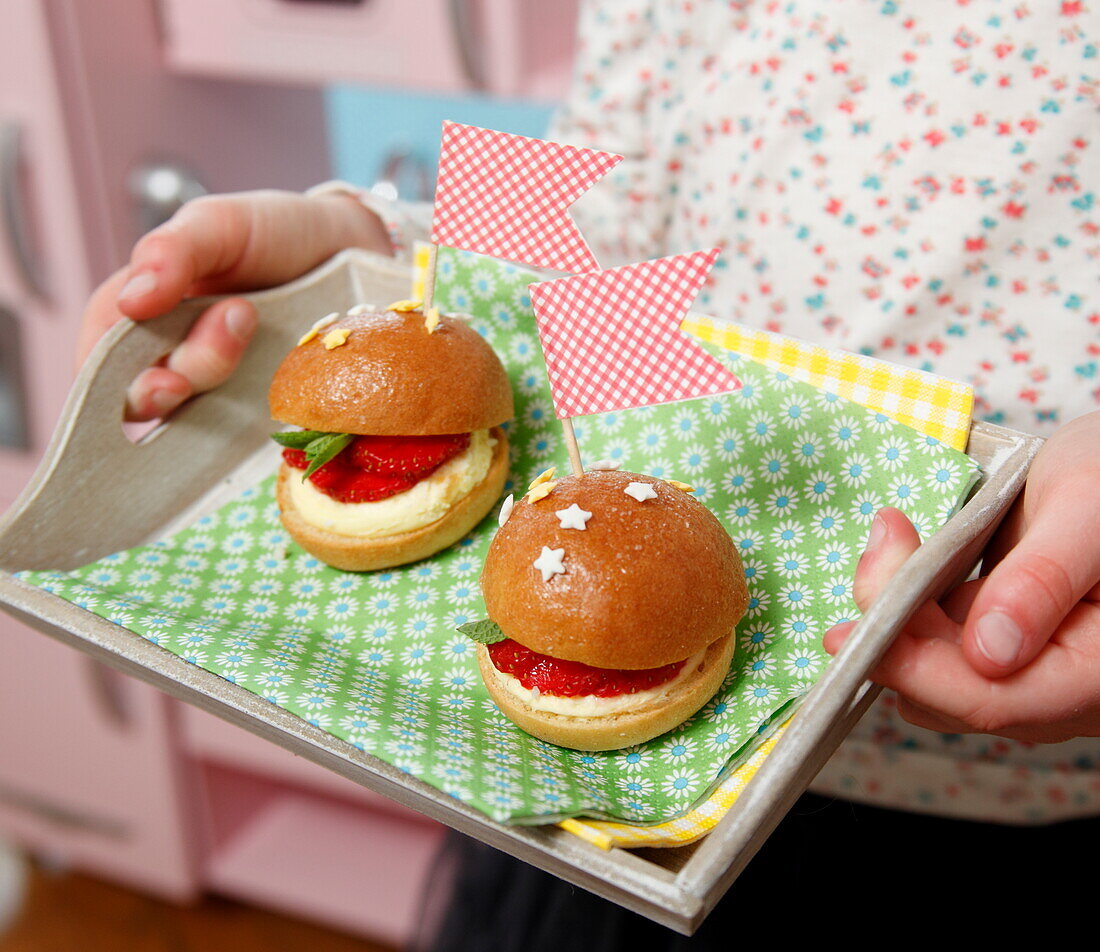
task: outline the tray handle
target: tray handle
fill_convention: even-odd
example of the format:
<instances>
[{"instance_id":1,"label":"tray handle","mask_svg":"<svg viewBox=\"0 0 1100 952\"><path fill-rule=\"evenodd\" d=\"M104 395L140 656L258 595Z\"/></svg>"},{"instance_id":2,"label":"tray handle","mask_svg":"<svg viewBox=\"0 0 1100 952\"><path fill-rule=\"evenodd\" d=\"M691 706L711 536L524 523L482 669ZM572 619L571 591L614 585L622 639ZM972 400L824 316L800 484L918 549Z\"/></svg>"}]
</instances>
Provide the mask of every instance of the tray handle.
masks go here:
<instances>
[{"instance_id":1,"label":"tray handle","mask_svg":"<svg viewBox=\"0 0 1100 952\"><path fill-rule=\"evenodd\" d=\"M267 413L266 392L274 370L312 318L358 301L391 300L408 292L408 265L358 249L347 249L290 284L242 296L257 306L258 327L238 368L225 384L187 402L162 424L135 443L122 430L125 390L137 374L166 355L185 335L194 321L216 298L189 299L164 316L145 322L122 321L108 331L80 370L43 459L29 485L0 523L0 570L70 569L117 551L150 541L162 528L260 448L274 427ZM130 493L124 487L137 484L157 487L155 492Z\"/></svg>"},{"instance_id":2,"label":"tray handle","mask_svg":"<svg viewBox=\"0 0 1100 952\"><path fill-rule=\"evenodd\" d=\"M163 465L167 455L150 453L145 443L164 440L164 450L178 442L177 431L189 429L189 422L204 413L205 396L188 404L169 422L163 423L137 443L131 442L122 430L126 386L137 374L166 355L180 341L210 299L187 301L165 316L144 323L122 320L106 333L78 373L42 461L27 488L0 524L0 564L9 569L66 568L90 561L113 537L133 539L132 529L151 531L154 506L125 492L119 473L165 484L166 490L188 494L170 468ZM178 472L193 473L196 460L181 460ZM91 516L85 511L93 499L95 510Z\"/></svg>"}]
</instances>

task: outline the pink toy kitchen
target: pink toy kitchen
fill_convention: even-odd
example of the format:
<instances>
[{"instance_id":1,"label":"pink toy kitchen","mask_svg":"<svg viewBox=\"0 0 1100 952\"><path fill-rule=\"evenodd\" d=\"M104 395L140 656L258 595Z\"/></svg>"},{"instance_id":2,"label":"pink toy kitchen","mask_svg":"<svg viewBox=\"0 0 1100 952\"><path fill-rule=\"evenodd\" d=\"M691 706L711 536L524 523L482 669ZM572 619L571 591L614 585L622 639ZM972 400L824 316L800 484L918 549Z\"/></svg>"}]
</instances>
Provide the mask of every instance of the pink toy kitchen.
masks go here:
<instances>
[{"instance_id":1,"label":"pink toy kitchen","mask_svg":"<svg viewBox=\"0 0 1100 952\"><path fill-rule=\"evenodd\" d=\"M860 907L904 913L914 938L943 917L912 915L936 882L982 913L957 917L986 945L1016 917L994 915L1010 894L1043 909L1092 903L1089 878L1051 874L1100 824L1100 446L1097 105L1100 25L1094 3L915 0L5 0L0 1L0 952L53 950L465 952L716 950L793 929L841 939Z\"/></svg>"},{"instance_id":2,"label":"pink toy kitchen","mask_svg":"<svg viewBox=\"0 0 1100 952\"><path fill-rule=\"evenodd\" d=\"M513 113L536 133L569 80L573 5L503 0L388 0L296 2L285 0L10 0L0 13L0 508L9 506L31 478L51 437L75 374L77 331L84 304L95 287L127 260L135 240L198 195L262 187L301 190L341 174L407 199L429 199L440 110L463 108L471 115ZM207 894L229 897L398 948L418 928L417 912L443 839L440 824L2 616L0 624L0 837L14 872L0 883L12 898L0 901L0 935L17 912L16 855L59 869L79 871L173 903L194 904ZM391 113L416 112L416 121L358 147L354 114L371 114L381 101Z\"/></svg>"}]
</instances>

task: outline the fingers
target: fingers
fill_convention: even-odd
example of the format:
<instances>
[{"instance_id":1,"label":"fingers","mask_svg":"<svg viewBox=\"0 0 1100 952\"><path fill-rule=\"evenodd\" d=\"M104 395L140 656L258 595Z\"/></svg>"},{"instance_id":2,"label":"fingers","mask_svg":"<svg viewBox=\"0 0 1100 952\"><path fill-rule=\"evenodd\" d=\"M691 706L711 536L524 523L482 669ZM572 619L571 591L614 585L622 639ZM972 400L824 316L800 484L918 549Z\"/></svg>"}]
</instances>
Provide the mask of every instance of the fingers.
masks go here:
<instances>
[{"instance_id":1,"label":"fingers","mask_svg":"<svg viewBox=\"0 0 1100 952\"><path fill-rule=\"evenodd\" d=\"M963 721L944 716L915 703L906 697L897 696L897 709L900 716L908 722L916 726L941 734L962 734L972 732L972 728Z\"/></svg>"},{"instance_id":2,"label":"fingers","mask_svg":"<svg viewBox=\"0 0 1100 952\"><path fill-rule=\"evenodd\" d=\"M197 281L230 272L246 253L252 233L254 209L239 197L226 197L189 202L168 222L144 236L134 247L126 282L119 290L118 305L121 311L135 320L147 319L166 312L176 306L190 292Z\"/></svg>"},{"instance_id":3,"label":"fingers","mask_svg":"<svg viewBox=\"0 0 1100 952\"><path fill-rule=\"evenodd\" d=\"M854 597L861 611L866 613L890 580L920 546L919 534L902 511L892 508L884 508L877 513L869 534L867 547L858 564L854 584ZM958 636L957 629L933 601L920 607L907 625L907 630L922 637L946 637L955 640Z\"/></svg>"},{"instance_id":4,"label":"fingers","mask_svg":"<svg viewBox=\"0 0 1100 952\"><path fill-rule=\"evenodd\" d=\"M965 655L963 645L948 638L917 637L908 627L901 632L870 678L898 694L901 715L918 726L945 733L988 733L1031 742L1056 742L1076 736L1093 736L1100 733L1100 703L1096 691L1096 673L1100 668L1100 607L1082 603L1071 612L1059 633L1059 641L1049 643L1039 657L1022 670L1004 678L991 679L975 671ZM854 624L835 628L826 635L826 648L835 654Z\"/></svg>"},{"instance_id":5,"label":"fingers","mask_svg":"<svg viewBox=\"0 0 1100 952\"><path fill-rule=\"evenodd\" d=\"M255 309L249 302L239 298L230 298L214 304L199 317L186 338L169 356L166 366L189 381L197 394L212 389L227 380L239 362L256 328L257 318Z\"/></svg>"},{"instance_id":6,"label":"fingers","mask_svg":"<svg viewBox=\"0 0 1100 952\"><path fill-rule=\"evenodd\" d=\"M294 279L345 247L358 246L384 252L392 251L384 227L378 217L349 196L333 195L311 198L294 193L264 191L207 197L188 203L167 222L141 239L134 248L125 283L119 289L118 306L123 313L139 321L170 310L186 296L250 290L276 285Z\"/></svg>"},{"instance_id":7,"label":"fingers","mask_svg":"<svg viewBox=\"0 0 1100 952\"><path fill-rule=\"evenodd\" d=\"M192 395L210 390L226 381L236 368L257 325L257 317L254 307L241 298L231 298L215 303L199 317L186 339L169 355L165 366L149 368L134 380L127 392L126 418L132 420L145 420L164 417Z\"/></svg>"},{"instance_id":8,"label":"fingers","mask_svg":"<svg viewBox=\"0 0 1100 952\"><path fill-rule=\"evenodd\" d=\"M988 677L999 678L1020 670L1036 657L1068 614L1100 580L1100 517L1096 505L1100 481L1086 478L1060 479L1057 491L1045 494L1015 546L1003 556L981 586L968 613L962 636L965 654L974 670Z\"/></svg>"},{"instance_id":9,"label":"fingers","mask_svg":"<svg viewBox=\"0 0 1100 952\"><path fill-rule=\"evenodd\" d=\"M164 367L157 366L146 369L133 381L128 389L126 397L125 419L132 421L144 421L166 417L193 393L190 382L179 374Z\"/></svg>"},{"instance_id":10,"label":"fingers","mask_svg":"<svg viewBox=\"0 0 1100 952\"><path fill-rule=\"evenodd\" d=\"M1053 644L1032 665L1004 679L989 679L973 670L961 646L939 639L919 639L903 634L874 673L872 680L899 693L899 713L918 726L945 733L987 733L1022 740L1051 743L1097 730L1095 687L1089 670L1099 661L1092 647L1090 656Z\"/></svg>"},{"instance_id":11,"label":"fingers","mask_svg":"<svg viewBox=\"0 0 1100 952\"><path fill-rule=\"evenodd\" d=\"M947 617L961 626L965 621L973 604L986 580L982 577L964 582L942 598L940 603Z\"/></svg>"},{"instance_id":12,"label":"fingers","mask_svg":"<svg viewBox=\"0 0 1100 952\"><path fill-rule=\"evenodd\" d=\"M871 527L866 548L857 568L854 587L854 597L861 611L867 611L881 590L906 561L920 547L920 539L915 529L900 509L884 508L877 513Z\"/></svg>"},{"instance_id":13,"label":"fingers","mask_svg":"<svg viewBox=\"0 0 1100 952\"><path fill-rule=\"evenodd\" d=\"M386 230L380 219L352 197L338 194L312 197L272 190L203 198L187 204L171 220L142 238L133 249L130 265L107 280L92 296L82 322L78 351L81 362L105 331L124 316L142 321L168 312L186 297L260 288L291 281L345 247L357 246L392 254ZM200 317L186 339L161 366L148 369L133 382L127 392L127 418L139 421L163 416L191 396L223 383L238 363L256 325L255 310L245 301L237 299L216 303Z\"/></svg>"},{"instance_id":14,"label":"fingers","mask_svg":"<svg viewBox=\"0 0 1100 952\"><path fill-rule=\"evenodd\" d=\"M854 586L854 595L861 612L869 610L889 581L920 546L920 536L903 512L892 508L884 508L877 513L869 534L867 547L857 567ZM959 628L935 602L927 602L919 607L890 650L891 654L897 650L897 643L905 639L913 641L936 638L952 643L959 641ZM847 623L831 629L824 637L824 647L832 654L837 653L854 628L856 623Z\"/></svg>"},{"instance_id":15,"label":"fingers","mask_svg":"<svg viewBox=\"0 0 1100 952\"><path fill-rule=\"evenodd\" d=\"M829 654L836 655L856 626L857 622L851 621L835 626L826 632L823 638L823 645L825 649Z\"/></svg>"},{"instance_id":16,"label":"fingers","mask_svg":"<svg viewBox=\"0 0 1100 952\"><path fill-rule=\"evenodd\" d=\"M102 283L93 293L84 312L78 337L77 350L77 368L82 364L96 343L110 327L125 317L117 306L118 293L126 281L128 274L127 269L121 269Z\"/></svg>"}]
</instances>

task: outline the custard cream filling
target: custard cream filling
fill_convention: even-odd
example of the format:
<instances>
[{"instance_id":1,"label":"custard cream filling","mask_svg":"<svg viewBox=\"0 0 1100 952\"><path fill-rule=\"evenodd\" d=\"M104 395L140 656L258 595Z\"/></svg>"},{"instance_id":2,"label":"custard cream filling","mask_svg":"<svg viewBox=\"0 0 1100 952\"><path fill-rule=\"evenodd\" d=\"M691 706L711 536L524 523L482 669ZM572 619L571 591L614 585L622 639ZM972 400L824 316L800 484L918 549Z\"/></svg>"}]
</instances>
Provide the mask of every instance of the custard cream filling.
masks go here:
<instances>
[{"instance_id":1,"label":"custard cream filling","mask_svg":"<svg viewBox=\"0 0 1100 952\"><path fill-rule=\"evenodd\" d=\"M361 538L387 537L416 530L435 522L484 479L489 470L496 441L487 430L473 431L468 448L406 491L384 499L369 502L345 503L331 498L295 473L287 482L292 503L302 519L315 527L343 535Z\"/></svg>"},{"instance_id":2,"label":"custard cream filling","mask_svg":"<svg viewBox=\"0 0 1100 952\"><path fill-rule=\"evenodd\" d=\"M513 675L497 670L500 684L509 695L537 711L579 717L603 716L635 711L648 706L662 703L678 690L679 686L694 674L705 655L705 650L690 657L675 678L654 688L634 693L607 697L588 695L566 697L542 693L526 687Z\"/></svg>"}]
</instances>

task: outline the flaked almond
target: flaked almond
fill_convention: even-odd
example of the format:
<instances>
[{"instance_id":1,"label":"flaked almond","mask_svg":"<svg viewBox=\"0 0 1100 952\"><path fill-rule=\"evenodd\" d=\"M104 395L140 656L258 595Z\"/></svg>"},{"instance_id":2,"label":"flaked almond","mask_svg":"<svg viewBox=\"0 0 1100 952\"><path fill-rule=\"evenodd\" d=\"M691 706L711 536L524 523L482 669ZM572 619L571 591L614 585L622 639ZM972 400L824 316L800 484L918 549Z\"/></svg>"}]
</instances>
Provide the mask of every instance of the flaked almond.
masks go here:
<instances>
[{"instance_id":1,"label":"flaked almond","mask_svg":"<svg viewBox=\"0 0 1100 952\"><path fill-rule=\"evenodd\" d=\"M331 350L336 348L345 344L352 330L348 328L338 328L331 331L323 337L322 342L326 350Z\"/></svg>"},{"instance_id":2,"label":"flaked almond","mask_svg":"<svg viewBox=\"0 0 1100 952\"><path fill-rule=\"evenodd\" d=\"M556 466L552 466L540 473L529 485L529 490L534 488L539 485L553 479L556 473Z\"/></svg>"},{"instance_id":3,"label":"flaked almond","mask_svg":"<svg viewBox=\"0 0 1100 952\"><path fill-rule=\"evenodd\" d=\"M551 480L539 483L529 490L527 497L529 503L535 503L550 495L558 482Z\"/></svg>"},{"instance_id":4,"label":"flaked almond","mask_svg":"<svg viewBox=\"0 0 1100 952\"><path fill-rule=\"evenodd\" d=\"M298 346L305 344L317 337L321 331L332 324L340 318L338 312L332 312L317 320L305 334L298 340Z\"/></svg>"}]
</instances>

